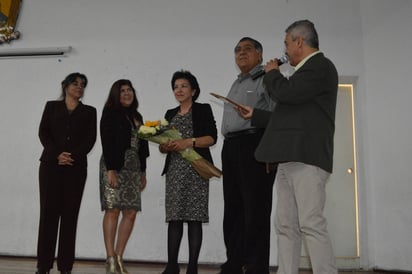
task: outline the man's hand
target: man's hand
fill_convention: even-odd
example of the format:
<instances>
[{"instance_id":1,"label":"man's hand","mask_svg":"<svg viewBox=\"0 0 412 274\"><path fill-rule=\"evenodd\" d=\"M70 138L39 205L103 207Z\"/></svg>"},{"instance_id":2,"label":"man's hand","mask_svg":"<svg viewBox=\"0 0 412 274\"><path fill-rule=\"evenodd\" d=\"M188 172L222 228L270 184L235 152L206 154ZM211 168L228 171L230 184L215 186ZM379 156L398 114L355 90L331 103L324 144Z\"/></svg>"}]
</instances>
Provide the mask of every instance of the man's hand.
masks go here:
<instances>
[{"instance_id":1,"label":"man's hand","mask_svg":"<svg viewBox=\"0 0 412 274\"><path fill-rule=\"evenodd\" d=\"M266 73L272 70L275 70L273 69L279 70L278 60L276 59L272 59L268 61L264 67L264 69Z\"/></svg>"},{"instance_id":2,"label":"man's hand","mask_svg":"<svg viewBox=\"0 0 412 274\"><path fill-rule=\"evenodd\" d=\"M246 120L251 118L253 114L253 108L249 106L241 105L240 106L242 107L234 107L238 113L242 118Z\"/></svg>"}]
</instances>

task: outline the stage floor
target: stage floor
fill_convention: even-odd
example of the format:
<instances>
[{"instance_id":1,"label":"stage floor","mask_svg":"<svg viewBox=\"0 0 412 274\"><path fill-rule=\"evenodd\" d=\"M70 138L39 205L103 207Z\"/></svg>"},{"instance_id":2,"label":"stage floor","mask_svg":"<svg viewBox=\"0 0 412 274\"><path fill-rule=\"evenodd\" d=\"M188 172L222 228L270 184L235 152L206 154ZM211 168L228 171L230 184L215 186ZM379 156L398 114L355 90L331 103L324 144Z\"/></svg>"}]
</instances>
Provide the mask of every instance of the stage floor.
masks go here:
<instances>
[{"instance_id":1,"label":"stage floor","mask_svg":"<svg viewBox=\"0 0 412 274\"><path fill-rule=\"evenodd\" d=\"M0 274L34 274L36 270L36 260L33 258L7 257L0 257ZM165 265L160 263L146 263L126 262L125 265L130 274L160 274L164 269ZM104 261L87 261L79 260L81 261L76 261L73 269L72 274L101 274L105 272ZM219 267L214 265L201 265L199 268L199 274L217 274L219 271ZM350 273L353 274L388 274L389 272L356 271L355 271L344 270L338 273L346 274ZM311 271L302 270L298 274L311 274ZM181 273L185 274L185 265L181 265ZM51 271L51 274L59 274L56 268ZM276 270L272 270L270 274L275 274Z\"/></svg>"}]
</instances>

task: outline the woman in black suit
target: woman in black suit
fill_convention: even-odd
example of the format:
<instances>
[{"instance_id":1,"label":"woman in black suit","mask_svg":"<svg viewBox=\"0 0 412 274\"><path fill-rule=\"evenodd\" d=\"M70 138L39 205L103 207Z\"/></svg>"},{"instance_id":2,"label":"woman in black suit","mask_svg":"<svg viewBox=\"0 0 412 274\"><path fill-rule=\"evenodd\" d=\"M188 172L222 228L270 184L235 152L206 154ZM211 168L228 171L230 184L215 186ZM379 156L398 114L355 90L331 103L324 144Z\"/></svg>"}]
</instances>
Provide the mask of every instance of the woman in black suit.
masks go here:
<instances>
[{"instance_id":1,"label":"woman in black suit","mask_svg":"<svg viewBox=\"0 0 412 274\"><path fill-rule=\"evenodd\" d=\"M107 254L106 269L106 274L128 274L123 264L123 254L128 240L133 228L137 212L141 210L141 193L146 185L146 159L149 155L147 140L137 139L137 129L143 122L142 115L137 111L138 103L135 90L131 82L125 78L115 82L112 86L107 100L104 107L100 125L100 129L103 154L100 163L100 187L101 209L105 211L103 223L104 240ZM120 211L122 216L119 224Z\"/></svg>"},{"instance_id":2,"label":"woman in black suit","mask_svg":"<svg viewBox=\"0 0 412 274\"><path fill-rule=\"evenodd\" d=\"M44 148L40 160L39 178L40 200L40 216L37 255L37 274L48 274L53 267L57 238L59 239L58 246L57 265L61 274L70 274L74 263L77 221L87 173L87 155L94 145L96 138L96 109L81 102L87 82L86 76L79 73L71 73L62 82L62 100L47 102L41 120L39 131L40 140Z\"/></svg>"},{"instance_id":3,"label":"woman in black suit","mask_svg":"<svg viewBox=\"0 0 412 274\"><path fill-rule=\"evenodd\" d=\"M201 92L196 78L189 71L176 71L172 77L171 86L179 106L168 110L165 115L166 120L181 133L183 139L170 142L166 144L160 145L160 151L167 154L165 166L163 172L166 176L166 220L168 224L168 264L163 274L179 274L178 257L183 231L183 222L188 223L189 259L186 274L197 274L198 258L202 241L202 223L209 222L208 210L209 188L209 182L198 174L187 160L183 159L179 152L188 148L192 148L208 161L213 163L209 147L216 143L217 137L216 123L210 105L195 102Z\"/></svg>"}]
</instances>

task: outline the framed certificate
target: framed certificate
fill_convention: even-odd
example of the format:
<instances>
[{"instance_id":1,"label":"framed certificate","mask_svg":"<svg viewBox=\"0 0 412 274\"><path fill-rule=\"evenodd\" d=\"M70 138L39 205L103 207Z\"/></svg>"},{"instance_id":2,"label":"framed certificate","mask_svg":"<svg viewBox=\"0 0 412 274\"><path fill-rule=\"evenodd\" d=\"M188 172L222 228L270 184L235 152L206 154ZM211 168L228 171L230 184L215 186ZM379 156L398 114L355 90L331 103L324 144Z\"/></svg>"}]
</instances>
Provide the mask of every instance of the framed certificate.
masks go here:
<instances>
[{"instance_id":1,"label":"framed certificate","mask_svg":"<svg viewBox=\"0 0 412 274\"><path fill-rule=\"evenodd\" d=\"M211 92L210 94L215 97L225 102L226 103L228 103L234 106L235 107L236 107L245 111L249 111L243 107L243 106L236 102L224 96Z\"/></svg>"}]
</instances>

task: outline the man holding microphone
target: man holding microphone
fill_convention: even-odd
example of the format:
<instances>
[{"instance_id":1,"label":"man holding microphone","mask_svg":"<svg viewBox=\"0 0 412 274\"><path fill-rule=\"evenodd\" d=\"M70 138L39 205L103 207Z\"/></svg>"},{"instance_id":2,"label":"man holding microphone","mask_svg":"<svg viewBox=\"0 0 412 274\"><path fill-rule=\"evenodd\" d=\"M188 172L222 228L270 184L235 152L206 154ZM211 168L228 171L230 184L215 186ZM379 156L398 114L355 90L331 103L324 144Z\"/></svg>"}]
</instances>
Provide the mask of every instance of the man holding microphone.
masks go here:
<instances>
[{"instance_id":1,"label":"man holding microphone","mask_svg":"<svg viewBox=\"0 0 412 274\"><path fill-rule=\"evenodd\" d=\"M269 163L278 163L278 169L276 177L277 200L276 219L276 229L278 237L278 274L298 274L302 242L303 237L306 241L314 274L337 274L337 269L331 243L327 229L327 223L323 213L326 198L325 185L332 171L333 161L333 143L338 82L338 75L334 64L319 51L318 35L313 23L308 20L303 20L292 23L286 30L285 43L286 52L295 71L293 75L286 79L280 72L277 58L268 62L264 68L266 74L263 79L263 83L272 100L276 101L276 106L273 112L246 106L237 110L244 119L251 119L252 126L267 128L255 153L255 157L259 161Z\"/></svg>"}]
</instances>

